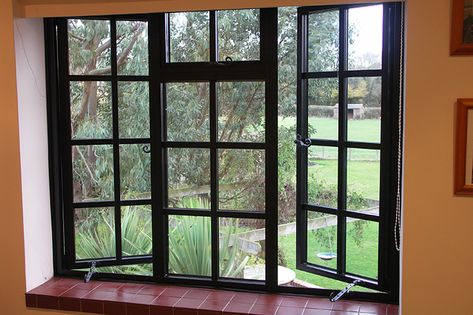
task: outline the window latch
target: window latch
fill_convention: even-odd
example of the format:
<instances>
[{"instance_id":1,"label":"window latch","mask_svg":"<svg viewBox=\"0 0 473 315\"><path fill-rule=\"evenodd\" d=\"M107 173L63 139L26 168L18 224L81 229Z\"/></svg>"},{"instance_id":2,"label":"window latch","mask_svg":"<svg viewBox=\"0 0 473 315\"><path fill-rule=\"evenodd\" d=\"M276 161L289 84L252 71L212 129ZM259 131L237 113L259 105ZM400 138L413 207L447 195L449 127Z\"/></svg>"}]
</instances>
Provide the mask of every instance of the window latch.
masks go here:
<instances>
[{"instance_id":1,"label":"window latch","mask_svg":"<svg viewBox=\"0 0 473 315\"><path fill-rule=\"evenodd\" d=\"M97 272L96 265L97 264L96 261L92 261L91 264L91 266L88 272L84 277L84 282L87 283L90 281L94 273L95 274Z\"/></svg>"},{"instance_id":2,"label":"window latch","mask_svg":"<svg viewBox=\"0 0 473 315\"><path fill-rule=\"evenodd\" d=\"M211 65L220 66L231 66L233 63L233 61L231 57L227 56L224 61L220 61L210 62Z\"/></svg>"},{"instance_id":3,"label":"window latch","mask_svg":"<svg viewBox=\"0 0 473 315\"><path fill-rule=\"evenodd\" d=\"M362 283L362 280L356 279L351 283L349 284L342 290L337 294L334 296L333 297L333 292L330 296L330 300L331 302L335 302L341 298L344 295L349 292L351 288L360 283Z\"/></svg>"},{"instance_id":4,"label":"window latch","mask_svg":"<svg viewBox=\"0 0 473 315\"><path fill-rule=\"evenodd\" d=\"M305 138L304 140L300 134L297 134L296 139L295 138L294 143L298 145L300 147L310 147L312 144L312 142L310 138Z\"/></svg>"}]
</instances>

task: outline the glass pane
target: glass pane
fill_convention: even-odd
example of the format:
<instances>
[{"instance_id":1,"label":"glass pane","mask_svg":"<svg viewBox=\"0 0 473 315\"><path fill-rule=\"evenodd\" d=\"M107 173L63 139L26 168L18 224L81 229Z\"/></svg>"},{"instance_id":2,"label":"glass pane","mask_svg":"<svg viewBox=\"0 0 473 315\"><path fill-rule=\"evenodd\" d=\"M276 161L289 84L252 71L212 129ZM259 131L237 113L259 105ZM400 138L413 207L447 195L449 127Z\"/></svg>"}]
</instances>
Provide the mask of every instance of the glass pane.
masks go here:
<instances>
[{"instance_id":1,"label":"glass pane","mask_svg":"<svg viewBox=\"0 0 473 315\"><path fill-rule=\"evenodd\" d=\"M147 199L151 198L151 162L150 153L146 153L144 149L149 148L149 144L124 144L120 146L120 170L121 192L121 200L134 199Z\"/></svg>"},{"instance_id":2,"label":"glass pane","mask_svg":"<svg viewBox=\"0 0 473 315\"><path fill-rule=\"evenodd\" d=\"M346 261L346 269L348 273L365 276L370 278L377 279L378 277L378 258L379 224L376 222L348 218L347 228Z\"/></svg>"},{"instance_id":3,"label":"glass pane","mask_svg":"<svg viewBox=\"0 0 473 315\"><path fill-rule=\"evenodd\" d=\"M209 12L184 12L182 13L169 13L170 62L202 62L209 61L209 51L210 47L209 40Z\"/></svg>"},{"instance_id":4,"label":"glass pane","mask_svg":"<svg viewBox=\"0 0 473 315\"><path fill-rule=\"evenodd\" d=\"M210 108L209 104L210 100L209 95L209 82L195 82L193 83L170 83L166 85L167 99L166 103L167 127L167 139L170 141L197 141L195 142L209 141L210 137L209 124L209 112Z\"/></svg>"},{"instance_id":5,"label":"glass pane","mask_svg":"<svg viewBox=\"0 0 473 315\"><path fill-rule=\"evenodd\" d=\"M381 82L381 77L356 77L348 78L348 107L347 111L348 127L348 141L372 142L379 143L381 139L381 99L382 95Z\"/></svg>"},{"instance_id":6,"label":"glass pane","mask_svg":"<svg viewBox=\"0 0 473 315\"><path fill-rule=\"evenodd\" d=\"M380 150L356 149L349 148L347 151L347 209L354 211L361 211L368 214L379 215L379 210L380 163Z\"/></svg>"},{"instance_id":7,"label":"glass pane","mask_svg":"<svg viewBox=\"0 0 473 315\"><path fill-rule=\"evenodd\" d=\"M177 274L201 276L211 276L212 262L211 239L211 220L209 217L191 216L169 216L169 263L168 267L170 273Z\"/></svg>"},{"instance_id":8,"label":"glass pane","mask_svg":"<svg viewBox=\"0 0 473 315\"><path fill-rule=\"evenodd\" d=\"M127 265L117 266L97 267L96 270L100 273L125 274L126 275L134 275L153 276L153 264L148 263L146 264ZM74 269L72 270L83 271L88 272L90 269Z\"/></svg>"},{"instance_id":9,"label":"glass pane","mask_svg":"<svg viewBox=\"0 0 473 315\"><path fill-rule=\"evenodd\" d=\"M211 204L210 197L210 149L180 148L170 148L168 151L168 206L174 208L187 208L210 209Z\"/></svg>"},{"instance_id":10,"label":"glass pane","mask_svg":"<svg viewBox=\"0 0 473 315\"><path fill-rule=\"evenodd\" d=\"M217 86L218 120L218 141L223 142L265 142L265 86L264 82L220 82Z\"/></svg>"},{"instance_id":11,"label":"glass pane","mask_svg":"<svg viewBox=\"0 0 473 315\"><path fill-rule=\"evenodd\" d=\"M307 258L308 262L321 266L336 269L337 265L337 216L310 211L308 211L307 234L308 241L307 244Z\"/></svg>"},{"instance_id":12,"label":"glass pane","mask_svg":"<svg viewBox=\"0 0 473 315\"><path fill-rule=\"evenodd\" d=\"M337 208L338 194L338 147L312 146L308 148L308 200L310 204L326 207Z\"/></svg>"},{"instance_id":13,"label":"glass pane","mask_svg":"<svg viewBox=\"0 0 473 315\"><path fill-rule=\"evenodd\" d=\"M382 61L383 22L383 5L367 6L349 9L348 16L348 65L350 70L380 69Z\"/></svg>"},{"instance_id":14,"label":"glass pane","mask_svg":"<svg viewBox=\"0 0 473 315\"><path fill-rule=\"evenodd\" d=\"M314 13L309 16L308 37L308 68L310 72L333 71L337 71L339 66L338 64L339 52L339 10L335 11L327 11L319 13Z\"/></svg>"},{"instance_id":15,"label":"glass pane","mask_svg":"<svg viewBox=\"0 0 473 315\"><path fill-rule=\"evenodd\" d=\"M260 60L260 9L250 9L248 10L238 10L218 11L218 47L219 51L218 58L223 61L228 57L231 57L233 61L237 61Z\"/></svg>"},{"instance_id":16,"label":"glass pane","mask_svg":"<svg viewBox=\"0 0 473 315\"><path fill-rule=\"evenodd\" d=\"M218 171L219 177L218 187L219 205L219 210L230 210L265 211L265 150L250 150L228 149L218 151L219 157Z\"/></svg>"},{"instance_id":17,"label":"glass pane","mask_svg":"<svg viewBox=\"0 0 473 315\"><path fill-rule=\"evenodd\" d=\"M127 206L121 208L121 220L122 242L122 255L125 256L152 255L152 230L151 207L150 205L140 205L138 206Z\"/></svg>"},{"instance_id":18,"label":"glass pane","mask_svg":"<svg viewBox=\"0 0 473 315\"><path fill-rule=\"evenodd\" d=\"M148 24L144 21L116 21L117 33L117 70L119 75L148 75Z\"/></svg>"},{"instance_id":19,"label":"glass pane","mask_svg":"<svg viewBox=\"0 0 473 315\"><path fill-rule=\"evenodd\" d=\"M108 258L115 257L115 235L114 208L92 208L74 209L75 248L77 260L86 259Z\"/></svg>"},{"instance_id":20,"label":"glass pane","mask_svg":"<svg viewBox=\"0 0 473 315\"><path fill-rule=\"evenodd\" d=\"M265 280L265 262L264 258L265 228L265 220L249 219L219 218L219 245L220 277L244 279Z\"/></svg>"},{"instance_id":21,"label":"glass pane","mask_svg":"<svg viewBox=\"0 0 473 315\"><path fill-rule=\"evenodd\" d=\"M328 140L338 140L338 78L325 78L323 79L310 79L308 82L308 111L309 137L314 138Z\"/></svg>"},{"instance_id":22,"label":"glass pane","mask_svg":"<svg viewBox=\"0 0 473 315\"><path fill-rule=\"evenodd\" d=\"M149 138L150 119L149 118L149 109L150 105L149 100L149 86L148 82L122 82L118 82L118 105L119 127L119 134L120 138Z\"/></svg>"},{"instance_id":23,"label":"glass pane","mask_svg":"<svg viewBox=\"0 0 473 315\"><path fill-rule=\"evenodd\" d=\"M71 124L71 133L72 139L107 139L112 137L112 103L111 86L110 82L94 81L79 82L75 81L70 83Z\"/></svg>"},{"instance_id":24,"label":"glass pane","mask_svg":"<svg viewBox=\"0 0 473 315\"><path fill-rule=\"evenodd\" d=\"M113 159L113 149L112 145L87 145L83 146L72 146L72 153L73 191L73 202L85 202L111 200L114 198L114 182Z\"/></svg>"},{"instance_id":25,"label":"glass pane","mask_svg":"<svg viewBox=\"0 0 473 315\"><path fill-rule=\"evenodd\" d=\"M111 53L110 30L110 22L106 20L70 19L68 21L68 35L69 57L69 73L73 75L105 75L111 73Z\"/></svg>"}]
</instances>

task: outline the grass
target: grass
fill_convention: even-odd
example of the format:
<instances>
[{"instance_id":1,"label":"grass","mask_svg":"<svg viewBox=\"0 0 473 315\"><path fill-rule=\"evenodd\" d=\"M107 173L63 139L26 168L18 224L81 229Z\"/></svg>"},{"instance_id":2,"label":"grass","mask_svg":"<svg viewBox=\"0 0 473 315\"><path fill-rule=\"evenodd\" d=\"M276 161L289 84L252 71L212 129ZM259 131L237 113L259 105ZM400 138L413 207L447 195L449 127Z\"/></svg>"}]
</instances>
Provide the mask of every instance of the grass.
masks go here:
<instances>
[{"instance_id":1,"label":"grass","mask_svg":"<svg viewBox=\"0 0 473 315\"><path fill-rule=\"evenodd\" d=\"M348 228L347 245L347 271L353 273L360 274L371 277L376 277L378 264L377 259L377 255L378 227L377 223L371 222L367 223L364 228L364 232L361 244L358 247L355 242L356 236L351 232L354 222L347 224ZM296 272L296 278L321 287L329 289L343 289L347 283L316 275L296 269L295 263L296 259L296 243L295 234L279 237L279 246L281 251L284 255L288 267ZM326 250L315 242L310 242L308 250L309 258L309 262L322 265L323 261L316 257L316 253ZM372 292L374 291L360 287L354 287L357 291ZM335 259L329 263L335 265Z\"/></svg>"}]
</instances>

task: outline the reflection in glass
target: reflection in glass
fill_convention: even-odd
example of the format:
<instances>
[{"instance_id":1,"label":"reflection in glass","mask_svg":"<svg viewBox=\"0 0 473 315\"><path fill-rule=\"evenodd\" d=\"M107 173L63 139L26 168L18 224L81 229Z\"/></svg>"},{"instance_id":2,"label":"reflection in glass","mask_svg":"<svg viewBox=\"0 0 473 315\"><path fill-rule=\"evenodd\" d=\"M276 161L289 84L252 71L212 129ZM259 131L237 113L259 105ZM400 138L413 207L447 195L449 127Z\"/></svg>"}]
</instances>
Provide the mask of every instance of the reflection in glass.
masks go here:
<instances>
[{"instance_id":1,"label":"reflection in glass","mask_svg":"<svg viewBox=\"0 0 473 315\"><path fill-rule=\"evenodd\" d=\"M265 234L264 232L265 224L264 220L250 219L219 218L219 251L220 277L231 278L261 280L265 280L265 259L264 248Z\"/></svg>"},{"instance_id":2,"label":"reflection in glass","mask_svg":"<svg viewBox=\"0 0 473 315\"><path fill-rule=\"evenodd\" d=\"M148 27L147 22L141 21L116 21L117 33L117 70L119 75L148 75Z\"/></svg>"},{"instance_id":3,"label":"reflection in glass","mask_svg":"<svg viewBox=\"0 0 473 315\"><path fill-rule=\"evenodd\" d=\"M74 210L75 251L76 252L76 260L106 258L115 257L115 237L114 208L83 208Z\"/></svg>"},{"instance_id":4,"label":"reflection in glass","mask_svg":"<svg viewBox=\"0 0 473 315\"><path fill-rule=\"evenodd\" d=\"M210 47L209 42L209 12L184 12L182 13L169 13L170 62L202 62L209 61L209 51Z\"/></svg>"},{"instance_id":5,"label":"reflection in glass","mask_svg":"<svg viewBox=\"0 0 473 315\"><path fill-rule=\"evenodd\" d=\"M265 116L265 86L264 82L218 82L217 87L218 119L218 141L223 142L264 142L265 136L264 132Z\"/></svg>"},{"instance_id":6,"label":"reflection in glass","mask_svg":"<svg viewBox=\"0 0 473 315\"><path fill-rule=\"evenodd\" d=\"M145 152L143 149L144 146L150 146L146 144L122 144L120 147L120 165L121 197L122 200L136 199L151 199L151 161L150 154Z\"/></svg>"},{"instance_id":7,"label":"reflection in glass","mask_svg":"<svg viewBox=\"0 0 473 315\"><path fill-rule=\"evenodd\" d=\"M308 37L308 68L310 72L334 71L338 71L339 43L339 13L337 9L336 11L326 11L319 13L314 13L309 16Z\"/></svg>"},{"instance_id":8,"label":"reflection in glass","mask_svg":"<svg viewBox=\"0 0 473 315\"><path fill-rule=\"evenodd\" d=\"M337 182L338 176L338 147L315 146L311 146L308 150L308 202L315 205L333 208L337 208L338 194L338 186Z\"/></svg>"},{"instance_id":9,"label":"reflection in glass","mask_svg":"<svg viewBox=\"0 0 473 315\"><path fill-rule=\"evenodd\" d=\"M378 258L379 224L376 222L348 218L347 228L346 261L346 268L347 272L368 277L374 279L378 279Z\"/></svg>"},{"instance_id":10,"label":"reflection in glass","mask_svg":"<svg viewBox=\"0 0 473 315\"><path fill-rule=\"evenodd\" d=\"M210 137L209 127L209 104L210 100L209 95L209 82L194 82L192 83L167 83L166 88L167 139L170 141L209 141Z\"/></svg>"},{"instance_id":11,"label":"reflection in glass","mask_svg":"<svg viewBox=\"0 0 473 315\"><path fill-rule=\"evenodd\" d=\"M174 216L169 216L169 259L168 264L169 272L175 274L201 276L210 276L212 271L211 229L211 221L209 217L195 216Z\"/></svg>"},{"instance_id":12,"label":"reflection in glass","mask_svg":"<svg viewBox=\"0 0 473 315\"><path fill-rule=\"evenodd\" d=\"M95 201L112 200L114 195L113 154L113 150L112 145L86 145L82 146L73 146L72 149L73 202L88 202Z\"/></svg>"},{"instance_id":13,"label":"reflection in glass","mask_svg":"<svg viewBox=\"0 0 473 315\"><path fill-rule=\"evenodd\" d=\"M70 85L71 124L71 133L72 139L107 139L112 137L112 104L111 86L110 82L94 81L72 81Z\"/></svg>"},{"instance_id":14,"label":"reflection in glass","mask_svg":"<svg viewBox=\"0 0 473 315\"><path fill-rule=\"evenodd\" d=\"M111 52L110 29L110 22L106 20L72 19L68 19L68 36L69 58L69 73L73 75L105 75L111 73Z\"/></svg>"},{"instance_id":15,"label":"reflection in glass","mask_svg":"<svg viewBox=\"0 0 473 315\"><path fill-rule=\"evenodd\" d=\"M252 150L226 149L218 151L219 157L218 171L219 177L218 187L219 205L219 210L228 210L265 211L265 150Z\"/></svg>"},{"instance_id":16,"label":"reflection in glass","mask_svg":"<svg viewBox=\"0 0 473 315\"><path fill-rule=\"evenodd\" d=\"M218 59L224 61L227 57L231 57L233 61L239 61L260 60L260 9L250 9L248 10L237 10L219 11L217 12L218 20L218 48L219 50Z\"/></svg>"},{"instance_id":17,"label":"reflection in glass","mask_svg":"<svg viewBox=\"0 0 473 315\"><path fill-rule=\"evenodd\" d=\"M338 118L339 114L338 95L338 78L325 78L323 79L312 79L308 81L308 111L309 137L314 138L328 140L338 140Z\"/></svg>"},{"instance_id":18,"label":"reflection in glass","mask_svg":"<svg viewBox=\"0 0 473 315\"><path fill-rule=\"evenodd\" d=\"M308 262L321 266L336 269L337 265L337 216L310 211L308 211L307 220L307 258Z\"/></svg>"},{"instance_id":19,"label":"reflection in glass","mask_svg":"<svg viewBox=\"0 0 473 315\"><path fill-rule=\"evenodd\" d=\"M187 208L210 209L211 202L210 199L210 149L181 148L168 148L168 206L174 208Z\"/></svg>"},{"instance_id":20,"label":"reflection in glass","mask_svg":"<svg viewBox=\"0 0 473 315\"><path fill-rule=\"evenodd\" d=\"M148 82L128 82L120 81L118 84L118 105L119 127L119 134L120 138L148 138L149 136L150 121L149 114L149 87Z\"/></svg>"},{"instance_id":21,"label":"reflection in glass","mask_svg":"<svg viewBox=\"0 0 473 315\"><path fill-rule=\"evenodd\" d=\"M347 209L354 211L362 211L369 214L378 215L379 211L380 174L380 150L357 149L349 148L347 151Z\"/></svg>"},{"instance_id":22,"label":"reflection in glass","mask_svg":"<svg viewBox=\"0 0 473 315\"><path fill-rule=\"evenodd\" d=\"M122 255L125 256L152 255L152 232L151 209L151 205L140 205L138 206L126 206L121 208L121 221L122 243Z\"/></svg>"}]
</instances>

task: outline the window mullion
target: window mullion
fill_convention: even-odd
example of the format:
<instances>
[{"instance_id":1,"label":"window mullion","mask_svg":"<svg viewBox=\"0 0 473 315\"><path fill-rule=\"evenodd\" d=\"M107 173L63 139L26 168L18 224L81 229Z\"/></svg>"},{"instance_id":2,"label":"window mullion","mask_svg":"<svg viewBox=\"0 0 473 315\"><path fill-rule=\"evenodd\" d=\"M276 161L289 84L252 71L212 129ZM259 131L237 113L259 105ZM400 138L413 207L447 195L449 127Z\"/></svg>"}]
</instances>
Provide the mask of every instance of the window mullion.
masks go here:
<instances>
[{"instance_id":1,"label":"window mullion","mask_svg":"<svg viewBox=\"0 0 473 315\"><path fill-rule=\"evenodd\" d=\"M216 282L219 277L219 229L218 206L218 168L217 163L218 159L217 144L217 125L218 121L217 108L217 104L216 81L210 81L210 157L211 179L210 186L211 184L211 226L212 260L212 281ZM211 38L215 38L213 33L211 33ZM213 24L211 14L211 25ZM215 55L211 53L211 56L215 57ZM213 15L214 19L215 15Z\"/></svg>"}]
</instances>

